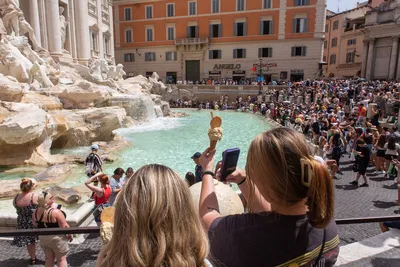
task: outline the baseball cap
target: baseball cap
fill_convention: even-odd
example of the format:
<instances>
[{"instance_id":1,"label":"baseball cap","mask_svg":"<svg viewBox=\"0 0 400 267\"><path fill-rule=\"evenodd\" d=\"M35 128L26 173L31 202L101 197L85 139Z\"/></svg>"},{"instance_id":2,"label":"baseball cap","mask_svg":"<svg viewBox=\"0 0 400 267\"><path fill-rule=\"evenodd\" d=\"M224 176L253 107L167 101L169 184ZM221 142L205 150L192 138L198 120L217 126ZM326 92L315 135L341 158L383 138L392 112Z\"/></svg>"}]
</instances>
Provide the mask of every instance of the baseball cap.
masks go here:
<instances>
[{"instance_id":1,"label":"baseball cap","mask_svg":"<svg viewBox=\"0 0 400 267\"><path fill-rule=\"evenodd\" d=\"M99 146L97 144L93 144L91 147L91 150L99 150Z\"/></svg>"},{"instance_id":2,"label":"baseball cap","mask_svg":"<svg viewBox=\"0 0 400 267\"><path fill-rule=\"evenodd\" d=\"M195 159L196 159L201 157L201 153L199 152L197 152L190 158Z\"/></svg>"}]
</instances>

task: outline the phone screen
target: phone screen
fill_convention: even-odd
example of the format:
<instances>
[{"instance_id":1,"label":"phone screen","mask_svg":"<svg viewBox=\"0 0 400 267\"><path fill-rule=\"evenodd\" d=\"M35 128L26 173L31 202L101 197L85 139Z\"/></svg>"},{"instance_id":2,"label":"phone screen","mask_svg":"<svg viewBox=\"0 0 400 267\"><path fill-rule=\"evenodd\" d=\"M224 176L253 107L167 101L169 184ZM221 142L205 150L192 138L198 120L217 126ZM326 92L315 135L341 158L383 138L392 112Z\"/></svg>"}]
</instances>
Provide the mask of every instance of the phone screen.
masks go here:
<instances>
[{"instance_id":1,"label":"phone screen","mask_svg":"<svg viewBox=\"0 0 400 267\"><path fill-rule=\"evenodd\" d=\"M240 153L240 149L236 148L232 149L229 149L224 152L224 155L221 168L221 181L225 181L227 176L228 176L236 170L237 165Z\"/></svg>"},{"instance_id":2,"label":"phone screen","mask_svg":"<svg viewBox=\"0 0 400 267\"><path fill-rule=\"evenodd\" d=\"M61 209L62 205L60 203L57 207L57 209Z\"/></svg>"}]
</instances>

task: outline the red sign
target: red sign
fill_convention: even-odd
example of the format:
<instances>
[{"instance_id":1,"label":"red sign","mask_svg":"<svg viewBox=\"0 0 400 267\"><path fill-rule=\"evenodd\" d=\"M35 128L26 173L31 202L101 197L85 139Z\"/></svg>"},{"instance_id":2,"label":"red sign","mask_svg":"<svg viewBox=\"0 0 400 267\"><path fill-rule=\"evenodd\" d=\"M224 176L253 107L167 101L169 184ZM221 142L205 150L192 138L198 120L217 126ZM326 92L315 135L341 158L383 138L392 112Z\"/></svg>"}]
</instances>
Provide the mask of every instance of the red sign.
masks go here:
<instances>
[{"instance_id":1,"label":"red sign","mask_svg":"<svg viewBox=\"0 0 400 267\"><path fill-rule=\"evenodd\" d=\"M262 68L264 68L277 67L277 63L263 63L262 66ZM253 64L253 68L258 68L259 66L259 64Z\"/></svg>"}]
</instances>

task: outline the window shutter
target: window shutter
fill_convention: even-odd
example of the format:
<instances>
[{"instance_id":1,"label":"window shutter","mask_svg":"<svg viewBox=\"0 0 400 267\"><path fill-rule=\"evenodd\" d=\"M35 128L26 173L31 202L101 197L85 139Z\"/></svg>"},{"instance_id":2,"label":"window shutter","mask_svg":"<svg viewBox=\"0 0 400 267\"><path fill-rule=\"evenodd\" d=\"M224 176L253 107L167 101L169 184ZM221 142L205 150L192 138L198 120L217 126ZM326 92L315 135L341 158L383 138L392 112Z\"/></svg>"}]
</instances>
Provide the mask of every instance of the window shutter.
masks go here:
<instances>
[{"instance_id":1,"label":"window shutter","mask_svg":"<svg viewBox=\"0 0 400 267\"><path fill-rule=\"evenodd\" d=\"M234 36L237 36L237 23L234 23Z\"/></svg>"},{"instance_id":2,"label":"window shutter","mask_svg":"<svg viewBox=\"0 0 400 267\"><path fill-rule=\"evenodd\" d=\"M294 6L298 6L299 4L299 0L294 0Z\"/></svg>"},{"instance_id":3,"label":"window shutter","mask_svg":"<svg viewBox=\"0 0 400 267\"><path fill-rule=\"evenodd\" d=\"M174 52L174 60L177 60L177 52Z\"/></svg>"},{"instance_id":4,"label":"window shutter","mask_svg":"<svg viewBox=\"0 0 400 267\"><path fill-rule=\"evenodd\" d=\"M213 59L212 56L213 51L211 50L209 50L209 59Z\"/></svg>"},{"instance_id":5,"label":"window shutter","mask_svg":"<svg viewBox=\"0 0 400 267\"><path fill-rule=\"evenodd\" d=\"M295 49L297 48L293 47L291 49L291 55L292 57L295 56Z\"/></svg>"},{"instance_id":6,"label":"window shutter","mask_svg":"<svg viewBox=\"0 0 400 267\"><path fill-rule=\"evenodd\" d=\"M233 58L237 58L237 49L234 49L233 52Z\"/></svg>"},{"instance_id":7,"label":"window shutter","mask_svg":"<svg viewBox=\"0 0 400 267\"><path fill-rule=\"evenodd\" d=\"M187 26L187 38L188 38L192 37L190 35L190 26Z\"/></svg>"},{"instance_id":8,"label":"window shutter","mask_svg":"<svg viewBox=\"0 0 400 267\"><path fill-rule=\"evenodd\" d=\"M308 5L310 4L310 0L305 0L305 4Z\"/></svg>"},{"instance_id":9,"label":"window shutter","mask_svg":"<svg viewBox=\"0 0 400 267\"><path fill-rule=\"evenodd\" d=\"M262 48L259 48L258 51L258 57L262 57Z\"/></svg>"},{"instance_id":10,"label":"window shutter","mask_svg":"<svg viewBox=\"0 0 400 267\"><path fill-rule=\"evenodd\" d=\"M222 57L222 51L220 50L218 50L218 58L221 59Z\"/></svg>"},{"instance_id":11,"label":"window shutter","mask_svg":"<svg viewBox=\"0 0 400 267\"><path fill-rule=\"evenodd\" d=\"M275 21L271 20L269 26L270 26L270 30L269 33L272 34L274 33L274 22Z\"/></svg>"},{"instance_id":12,"label":"window shutter","mask_svg":"<svg viewBox=\"0 0 400 267\"><path fill-rule=\"evenodd\" d=\"M243 36L247 36L247 22L244 22L243 25Z\"/></svg>"},{"instance_id":13,"label":"window shutter","mask_svg":"<svg viewBox=\"0 0 400 267\"><path fill-rule=\"evenodd\" d=\"M246 58L246 49L243 49L243 58Z\"/></svg>"},{"instance_id":14,"label":"window shutter","mask_svg":"<svg viewBox=\"0 0 400 267\"><path fill-rule=\"evenodd\" d=\"M306 56L307 52L307 47L303 46L305 47L302 47L302 56Z\"/></svg>"},{"instance_id":15,"label":"window shutter","mask_svg":"<svg viewBox=\"0 0 400 267\"><path fill-rule=\"evenodd\" d=\"M198 35L198 26L195 26L195 36L197 39Z\"/></svg>"},{"instance_id":16,"label":"window shutter","mask_svg":"<svg viewBox=\"0 0 400 267\"><path fill-rule=\"evenodd\" d=\"M219 24L218 29L218 37L222 37L222 24Z\"/></svg>"},{"instance_id":17,"label":"window shutter","mask_svg":"<svg viewBox=\"0 0 400 267\"><path fill-rule=\"evenodd\" d=\"M268 57L272 57L272 48L268 48Z\"/></svg>"},{"instance_id":18,"label":"window shutter","mask_svg":"<svg viewBox=\"0 0 400 267\"><path fill-rule=\"evenodd\" d=\"M308 19L307 17L304 21L304 32L308 33L309 32L308 29Z\"/></svg>"},{"instance_id":19,"label":"window shutter","mask_svg":"<svg viewBox=\"0 0 400 267\"><path fill-rule=\"evenodd\" d=\"M297 20L295 19L293 19L293 33L296 33L296 24Z\"/></svg>"},{"instance_id":20,"label":"window shutter","mask_svg":"<svg viewBox=\"0 0 400 267\"><path fill-rule=\"evenodd\" d=\"M213 26L211 23L209 26L209 37L212 38L213 36Z\"/></svg>"},{"instance_id":21,"label":"window shutter","mask_svg":"<svg viewBox=\"0 0 400 267\"><path fill-rule=\"evenodd\" d=\"M263 35L264 31L264 21L260 21L260 35Z\"/></svg>"}]
</instances>

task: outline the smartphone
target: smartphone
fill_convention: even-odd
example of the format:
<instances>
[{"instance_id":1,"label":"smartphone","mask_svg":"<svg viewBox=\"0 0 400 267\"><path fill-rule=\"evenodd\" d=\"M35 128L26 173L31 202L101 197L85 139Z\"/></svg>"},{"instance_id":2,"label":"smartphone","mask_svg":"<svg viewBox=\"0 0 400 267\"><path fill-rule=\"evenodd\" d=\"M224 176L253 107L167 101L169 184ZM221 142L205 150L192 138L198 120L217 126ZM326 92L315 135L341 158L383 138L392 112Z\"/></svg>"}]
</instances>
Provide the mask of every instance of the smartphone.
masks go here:
<instances>
[{"instance_id":1,"label":"smartphone","mask_svg":"<svg viewBox=\"0 0 400 267\"><path fill-rule=\"evenodd\" d=\"M58 207L56 208L60 210L62 207L62 205L60 204L57 206Z\"/></svg>"},{"instance_id":2,"label":"smartphone","mask_svg":"<svg viewBox=\"0 0 400 267\"><path fill-rule=\"evenodd\" d=\"M226 150L223 154L223 157L221 169L221 178L220 176L221 181L225 181L227 177L228 176L236 170L237 165L240 153L240 149L238 148L232 148L234 149L230 149Z\"/></svg>"}]
</instances>

